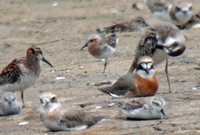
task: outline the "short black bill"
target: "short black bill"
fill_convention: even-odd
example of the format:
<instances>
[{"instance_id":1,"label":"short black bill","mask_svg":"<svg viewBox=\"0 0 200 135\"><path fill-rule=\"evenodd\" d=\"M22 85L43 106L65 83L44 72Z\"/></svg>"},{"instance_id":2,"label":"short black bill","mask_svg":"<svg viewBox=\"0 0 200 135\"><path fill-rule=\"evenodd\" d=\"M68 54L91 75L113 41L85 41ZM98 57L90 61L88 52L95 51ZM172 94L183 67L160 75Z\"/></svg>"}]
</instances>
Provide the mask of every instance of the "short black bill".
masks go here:
<instances>
[{"instance_id":1,"label":"short black bill","mask_svg":"<svg viewBox=\"0 0 200 135\"><path fill-rule=\"evenodd\" d=\"M88 46L87 42L80 50L81 51L86 47Z\"/></svg>"}]
</instances>

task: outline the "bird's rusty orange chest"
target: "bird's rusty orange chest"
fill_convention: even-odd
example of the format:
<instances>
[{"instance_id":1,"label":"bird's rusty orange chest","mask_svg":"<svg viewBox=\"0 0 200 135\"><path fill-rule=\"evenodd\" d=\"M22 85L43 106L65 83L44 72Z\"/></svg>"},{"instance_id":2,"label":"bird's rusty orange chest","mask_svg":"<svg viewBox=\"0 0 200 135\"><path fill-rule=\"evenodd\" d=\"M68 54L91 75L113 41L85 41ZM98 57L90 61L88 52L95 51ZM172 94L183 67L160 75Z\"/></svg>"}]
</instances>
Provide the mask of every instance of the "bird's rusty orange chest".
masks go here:
<instances>
[{"instance_id":1,"label":"bird's rusty orange chest","mask_svg":"<svg viewBox=\"0 0 200 135\"><path fill-rule=\"evenodd\" d=\"M136 96L152 96L157 92L158 88L158 81L155 75L151 78L142 78L142 77L138 75L137 74L135 78L135 82L137 85L138 91L138 95Z\"/></svg>"},{"instance_id":2,"label":"bird's rusty orange chest","mask_svg":"<svg viewBox=\"0 0 200 135\"><path fill-rule=\"evenodd\" d=\"M96 56L102 55L101 54L101 50L100 43L95 40L91 42L89 48L88 46L88 51L91 55Z\"/></svg>"}]
</instances>

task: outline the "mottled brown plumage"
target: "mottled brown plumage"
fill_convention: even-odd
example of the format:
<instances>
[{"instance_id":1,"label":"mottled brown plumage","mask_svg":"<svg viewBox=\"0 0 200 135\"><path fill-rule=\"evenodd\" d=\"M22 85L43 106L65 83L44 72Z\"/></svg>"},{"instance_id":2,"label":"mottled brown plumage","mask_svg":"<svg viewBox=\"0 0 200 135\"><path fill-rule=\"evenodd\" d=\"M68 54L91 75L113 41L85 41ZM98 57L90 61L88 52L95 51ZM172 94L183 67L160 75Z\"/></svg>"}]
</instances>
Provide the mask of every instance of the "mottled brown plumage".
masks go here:
<instances>
[{"instance_id":1,"label":"mottled brown plumage","mask_svg":"<svg viewBox=\"0 0 200 135\"><path fill-rule=\"evenodd\" d=\"M99 33L104 32L108 33L117 32L128 32L142 30L148 26L148 25L144 18L142 17L134 17L134 18L127 22L125 22L114 24L110 26L100 29L98 27L97 32L101 32Z\"/></svg>"},{"instance_id":2,"label":"mottled brown plumage","mask_svg":"<svg viewBox=\"0 0 200 135\"><path fill-rule=\"evenodd\" d=\"M40 60L44 61L52 67L52 66L43 56L41 49L36 47L32 47L27 49L26 57L22 57L16 58L4 68L0 74L0 91L21 91L21 96L23 104L23 108L24 106L23 91L33 85L36 81L36 80L39 76L41 69L41 67Z\"/></svg>"}]
</instances>

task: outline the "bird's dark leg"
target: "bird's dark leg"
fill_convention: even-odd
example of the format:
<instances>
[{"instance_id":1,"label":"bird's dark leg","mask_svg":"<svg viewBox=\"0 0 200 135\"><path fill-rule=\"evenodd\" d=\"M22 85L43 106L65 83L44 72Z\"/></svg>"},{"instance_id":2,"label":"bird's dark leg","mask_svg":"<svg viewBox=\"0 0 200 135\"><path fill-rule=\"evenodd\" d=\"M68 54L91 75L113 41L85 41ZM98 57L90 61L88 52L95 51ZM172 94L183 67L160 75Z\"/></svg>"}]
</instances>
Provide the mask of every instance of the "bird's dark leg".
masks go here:
<instances>
[{"instance_id":1,"label":"bird's dark leg","mask_svg":"<svg viewBox=\"0 0 200 135\"><path fill-rule=\"evenodd\" d=\"M106 58L105 61L103 73L105 73L106 67L108 62L108 58Z\"/></svg>"},{"instance_id":2,"label":"bird's dark leg","mask_svg":"<svg viewBox=\"0 0 200 135\"><path fill-rule=\"evenodd\" d=\"M167 79L169 89L169 93L171 93L171 89L170 82L168 74L168 59L167 57L166 62L165 71Z\"/></svg>"},{"instance_id":3,"label":"bird's dark leg","mask_svg":"<svg viewBox=\"0 0 200 135\"><path fill-rule=\"evenodd\" d=\"M24 98L23 91L21 93L22 104L23 102L22 108L26 107L25 106L24 102Z\"/></svg>"}]
</instances>

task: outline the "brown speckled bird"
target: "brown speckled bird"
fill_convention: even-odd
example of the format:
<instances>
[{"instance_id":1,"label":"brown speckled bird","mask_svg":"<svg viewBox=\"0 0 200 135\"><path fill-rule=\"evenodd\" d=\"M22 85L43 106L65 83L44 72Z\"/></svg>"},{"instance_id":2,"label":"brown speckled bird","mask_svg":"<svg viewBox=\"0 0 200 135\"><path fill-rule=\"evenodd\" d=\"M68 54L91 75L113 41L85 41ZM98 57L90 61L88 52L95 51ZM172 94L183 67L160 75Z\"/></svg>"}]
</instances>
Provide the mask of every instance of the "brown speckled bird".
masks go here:
<instances>
[{"instance_id":1,"label":"brown speckled bird","mask_svg":"<svg viewBox=\"0 0 200 135\"><path fill-rule=\"evenodd\" d=\"M32 47L27 49L26 57L22 57L16 58L4 68L0 74L0 91L21 91L21 98L23 103L23 107L25 106L24 101L23 91L28 88L32 86L36 81L40 74L41 70L41 60L45 62L51 66L52 67L53 67L43 56L41 49L36 47Z\"/></svg>"}]
</instances>

